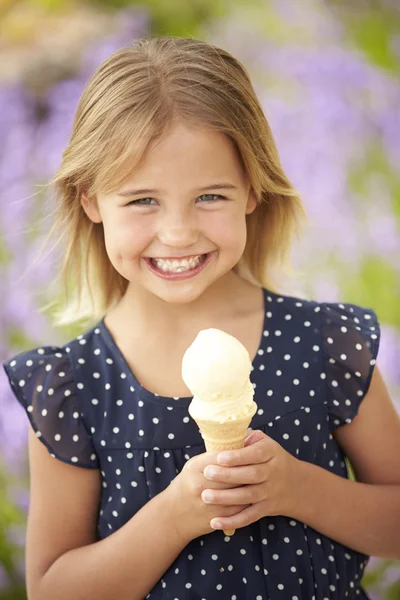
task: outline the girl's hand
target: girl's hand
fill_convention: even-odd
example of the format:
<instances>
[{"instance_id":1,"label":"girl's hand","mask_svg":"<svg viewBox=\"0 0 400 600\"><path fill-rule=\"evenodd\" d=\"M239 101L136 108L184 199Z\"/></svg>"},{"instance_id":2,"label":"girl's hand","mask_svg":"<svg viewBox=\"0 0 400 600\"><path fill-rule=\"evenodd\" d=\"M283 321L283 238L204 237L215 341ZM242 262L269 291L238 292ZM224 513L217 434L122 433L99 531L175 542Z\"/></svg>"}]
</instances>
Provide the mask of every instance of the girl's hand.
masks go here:
<instances>
[{"instance_id":1,"label":"girl's hand","mask_svg":"<svg viewBox=\"0 0 400 600\"><path fill-rule=\"evenodd\" d=\"M205 452L188 460L181 471L171 482L164 494L167 500L167 509L170 513L176 532L186 543L199 536L213 532L210 521L216 517L229 517L238 513L248 507L249 503L235 503L230 501L228 506L224 506L222 501L217 504L204 503L201 495L206 488L210 490L221 490L232 487L230 483L211 482L204 477L204 469L208 465L217 463L217 457L220 452Z\"/></svg>"},{"instance_id":2,"label":"girl's hand","mask_svg":"<svg viewBox=\"0 0 400 600\"><path fill-rule=\"evenodd\" d=\"M257 429L247 438L243 449L220 452L214 464L210 464L204 470L204 475L209 481L223 483L230 489L221 490L213 489L209 486L202 493L203 502L215 505L231 506L248 505L245 509L230 517L226 517L221 513L209 523L215 529L235 529L246 526L265 516L285 515L290 516L295 499L295 493L300 461L282 448L279 444Z\"/></svg>"}]
</instances>

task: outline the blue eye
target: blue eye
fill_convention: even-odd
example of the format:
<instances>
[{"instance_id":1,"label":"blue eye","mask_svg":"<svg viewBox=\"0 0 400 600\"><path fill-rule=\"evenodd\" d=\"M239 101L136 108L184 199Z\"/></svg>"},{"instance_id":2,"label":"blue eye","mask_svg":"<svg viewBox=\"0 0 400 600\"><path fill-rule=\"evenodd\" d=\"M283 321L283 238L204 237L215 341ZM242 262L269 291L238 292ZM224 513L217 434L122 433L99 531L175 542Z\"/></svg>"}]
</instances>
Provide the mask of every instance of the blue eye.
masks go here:
<instances>
[{"instance_id":1,"label":"blue eye","mask_svg":"<svg viewBox=\"0 0 400 600\"><path fill-rule=\"evenodd\" d=\"M155 200L151 198L142 198L140 199L134 200L128 203L128 205L133 205L146 206L151 205L152 202L155 202Z\"/></svg>"},{"instance_id":2,"label":"blue eye","mask_svg":"<svg viewBox=\"0 0 400 600\"><path fill-rule=\"evenodd\" d=\"M204 201L206 202L212 202L216 200L223 200L226 198L222 196L214 194L205 194L199 197L200 198L210 198L207 200ZM211 201L210 199L211 197Z\"/></svg>"}]
</instances>

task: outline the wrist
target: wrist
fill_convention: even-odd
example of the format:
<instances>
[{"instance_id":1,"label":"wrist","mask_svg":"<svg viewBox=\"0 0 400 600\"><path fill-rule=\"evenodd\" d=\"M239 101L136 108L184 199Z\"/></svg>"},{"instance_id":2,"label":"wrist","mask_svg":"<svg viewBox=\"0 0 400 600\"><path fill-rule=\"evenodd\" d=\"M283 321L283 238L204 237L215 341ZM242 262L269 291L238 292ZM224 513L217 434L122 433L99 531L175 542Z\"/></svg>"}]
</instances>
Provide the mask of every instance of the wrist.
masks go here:
<instances>
[{"instance_id":1,"label":"wrist","mask_svg":"<svg viewBox=\"0 0 400 600\"><path fill-rule=\"evenodd\" d=\"M176 493L175 487L172 483L159 495L163 497L163 506L161 509L174 533L181 542L182 546L184 547L195 537L187 526L188 520L183 513L182 507L182 503L179 498L179 494Z\"/></svg>"},{"instance_id":2,"label":"wrist","mask_svg":"<svg viewBox=\"0 0 400 600\"><path fill-rule=\"evenodd\" d=\"M314 465L305 461L293 457L294 461L293 465L292 482L289 505L285 514L298 520L304 521L306 511L306 507L310 508L310 503L312 503L312 494L316 492L311 481L312 479L312 472Z\"/></svg>"}]
</instances>

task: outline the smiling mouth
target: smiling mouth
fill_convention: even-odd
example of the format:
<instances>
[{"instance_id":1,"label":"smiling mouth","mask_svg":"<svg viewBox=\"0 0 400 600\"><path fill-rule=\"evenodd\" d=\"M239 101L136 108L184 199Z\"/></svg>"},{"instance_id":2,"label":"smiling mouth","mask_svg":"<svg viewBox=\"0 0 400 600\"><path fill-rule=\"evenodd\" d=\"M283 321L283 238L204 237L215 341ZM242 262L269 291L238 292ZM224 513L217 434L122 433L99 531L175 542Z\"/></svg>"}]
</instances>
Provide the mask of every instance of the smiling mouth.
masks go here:
<instances>
[{"instance_id":1,"label":"smiling mouth","mask_svg":"<svg viewBox=\"0 0 400 600\"><path fill-rule=\"evenodd\" d=\"M207 253L179 259L167 258L169 259L155 258L150 258L149 261L152 267L167 274L169 273L174 274L184 273L196 270L207 258L209 254Z\"/></svg>"}]
</instances>

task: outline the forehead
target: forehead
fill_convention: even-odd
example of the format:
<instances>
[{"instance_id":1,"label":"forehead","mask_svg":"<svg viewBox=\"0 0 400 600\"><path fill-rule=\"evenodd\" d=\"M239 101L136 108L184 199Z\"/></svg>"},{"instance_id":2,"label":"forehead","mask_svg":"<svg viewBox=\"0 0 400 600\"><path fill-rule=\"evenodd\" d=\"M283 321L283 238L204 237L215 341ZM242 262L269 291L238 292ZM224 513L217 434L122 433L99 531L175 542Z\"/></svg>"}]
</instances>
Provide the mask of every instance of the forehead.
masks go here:
<instances>
[{"instance_id":1,"label":"forehead","mask_svg":"<svg viewBox=\"0 0 400 600\"><path fill-rule=\"evenodd\" d=\"M174 182L183 184L189 180L219 179L228 177L240 184L246 178L239 154L232 140L222 132L201 126L190 126L179 123L166 131L157 139L151 142L139 161L132 161L132 169L129 173L129 165L127 165L128 173L125 178L126 182L134 181L154 181L168 183Z\"/></svg>"}]
</instances>

